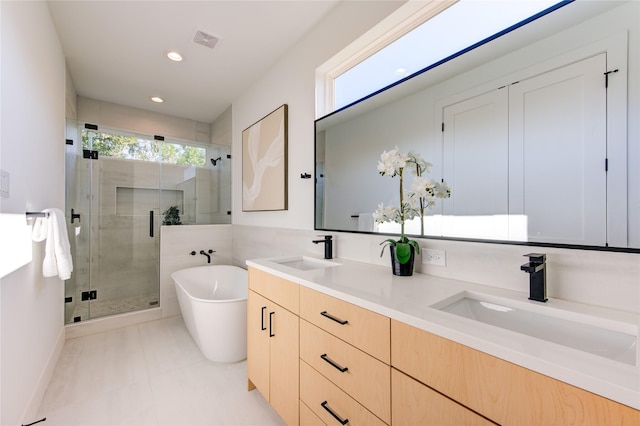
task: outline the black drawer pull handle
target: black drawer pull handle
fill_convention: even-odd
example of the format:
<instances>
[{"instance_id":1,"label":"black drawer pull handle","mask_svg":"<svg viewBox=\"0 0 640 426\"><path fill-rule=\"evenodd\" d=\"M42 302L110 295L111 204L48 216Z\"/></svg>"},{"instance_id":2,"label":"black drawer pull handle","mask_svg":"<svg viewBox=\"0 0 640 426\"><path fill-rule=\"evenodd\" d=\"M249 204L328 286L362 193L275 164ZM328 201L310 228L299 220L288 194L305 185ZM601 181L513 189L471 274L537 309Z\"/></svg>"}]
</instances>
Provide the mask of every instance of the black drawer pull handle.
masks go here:
<instances>
[{"instance_id":1,"label":"black drawer pull handle","mask_svg":"<svg viewBox=\"0 0 640 426\"><path fill-rule=\"evenodd\" d=\"M343 373L347 371L348 371L348 367L343 367L333 361L329 358L328 358L327 354L322 354L320 357L325 361L341 372Z\"/></svg>"},{"instance_id":2,"label":"black drawer pull handle","mask_svg":"<svg viewBox=\"0 0 640 426\"><path fill-rule=\"evenodd\" d=\"M266 306L265 306L261 308L261 329L262 331L266 330L266 328L264 324L264 312L266 308Z\"/></svg>"},{"instance_id":3,"label":"black drawer pull handle","mask_svg":"<svg viewBox=\"0 0 640 426\"><path fill-rule=\"evenodd\" d=\"M270 312L269 315L269 337L274 337L275 335L272 331L272 319L275 312Z\"/></svg>"},{"instance_id":4,"label":"black drawer pull handle","mask_svg":"<svg viewBox=\"0 0 640 426\"><path fill-rule=\"evenodd\" d=\"M330 407L328 407L327 403L329 402L325 401L321 403L321 406L339 422L343 425L345 425L350 421L347 419L343 419L335 413L333 411Z\"/></svg>"},{"instance_id":5,"label":"black drawer pull handle","mask_svg":"<svg viewBox=\"0 0 640 426\"><path fill-rule=\"evenodd\" d=\"M320 314L334 321L340 323L338 324L344 325L348 324L348 321L346 320L341 320L327 313L327 311L322 311Z\"/></svg>"}]
</instances>

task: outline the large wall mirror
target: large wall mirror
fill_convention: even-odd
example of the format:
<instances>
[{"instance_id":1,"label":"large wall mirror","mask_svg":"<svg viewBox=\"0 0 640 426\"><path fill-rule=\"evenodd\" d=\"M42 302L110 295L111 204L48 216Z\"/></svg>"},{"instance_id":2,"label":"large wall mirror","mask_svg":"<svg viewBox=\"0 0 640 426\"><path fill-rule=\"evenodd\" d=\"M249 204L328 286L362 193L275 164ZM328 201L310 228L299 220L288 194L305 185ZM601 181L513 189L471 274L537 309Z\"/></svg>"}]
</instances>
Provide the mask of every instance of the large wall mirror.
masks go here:
<instances>
[{"instance_id":1,"label":"large wall mirror","mask_svg":"<svg viewBox=\"0 0 640 426\"><path fill-rule=\"evenodd\" d=\"M375 224L371 218L379 203L398 203L398 180L378 175L377 166L381 153L397 146L401 152L416 152L433 164L429 177L446 181L452 189L452 198L441 200L424 216L424 236L431 237L634 251L640 248L640 149L638 120L639 86L639 4L635 1L574 1L448 61L316 121L316 169L315 228L320 230L391 234L399 233L399 224ZM419 220L407 224L408 234L421 235Z\"/></svg>"}]
</instances>

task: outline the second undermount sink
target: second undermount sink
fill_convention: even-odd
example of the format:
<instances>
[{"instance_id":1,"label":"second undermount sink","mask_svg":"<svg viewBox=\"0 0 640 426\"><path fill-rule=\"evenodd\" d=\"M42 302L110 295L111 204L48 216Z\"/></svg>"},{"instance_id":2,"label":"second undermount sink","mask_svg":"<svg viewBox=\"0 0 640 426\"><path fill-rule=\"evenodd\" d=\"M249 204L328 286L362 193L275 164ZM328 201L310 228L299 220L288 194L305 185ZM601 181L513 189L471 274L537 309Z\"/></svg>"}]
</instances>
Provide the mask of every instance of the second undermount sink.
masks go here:
<instances>
[{"instance_id":1,"label":"second undermount sink","mask_svg":"<svg viewBox=\"0 0 640 426\"><path fill-rule=\"evenodd\" d=\"M637 330L631 324L606 321L613 327L607 328L593 324L597 321L580 321L586 316L569 312L563 312L559 315L552 315L550 311L545 313L546 306L526 308L530 305L525 302L521 304L516 301L494 297L486 297L481 294L470 292L462 292L453 297L438 303L432 307L449 313L480 322L583 351L631 365L636 365Z\"/></svg>"},{"instance_id":2,"label":"second undermount sink","mask_svg":"<svg viewBox=\"0 0 640 426\"><path fill-rule=\"evenodd\" d=\"M295 257L290 257L272 260L270 261L295 269L305 271L337 266L340 264L335 262L306 256L293 256Z\"/></svg>"}]
</instances>

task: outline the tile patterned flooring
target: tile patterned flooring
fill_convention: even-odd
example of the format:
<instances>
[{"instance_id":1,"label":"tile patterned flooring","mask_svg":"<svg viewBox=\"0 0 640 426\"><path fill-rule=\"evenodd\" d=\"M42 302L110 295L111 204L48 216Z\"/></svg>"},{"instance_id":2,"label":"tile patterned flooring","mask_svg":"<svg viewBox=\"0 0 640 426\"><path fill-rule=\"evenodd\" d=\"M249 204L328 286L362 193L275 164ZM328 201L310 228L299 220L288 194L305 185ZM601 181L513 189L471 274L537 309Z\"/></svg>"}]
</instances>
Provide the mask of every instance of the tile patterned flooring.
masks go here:
<instances>
[{"instance_id":1,"label":"tile patterned flooring","mask_svg":"<svg viewBox=\"0 0 640 426\"><path fill-rule=\"evenodd\" d=\"M156 425L186 426L197 425L284 425L283 421L257 391L247 392L246 362L231 364L213 363L204 358L188 333L181 317L173 317L74 339L66 341L38 413L38 419L46 417L43 426L64 425L133 425L137 426Z\"/></svg>"}]
</instances>

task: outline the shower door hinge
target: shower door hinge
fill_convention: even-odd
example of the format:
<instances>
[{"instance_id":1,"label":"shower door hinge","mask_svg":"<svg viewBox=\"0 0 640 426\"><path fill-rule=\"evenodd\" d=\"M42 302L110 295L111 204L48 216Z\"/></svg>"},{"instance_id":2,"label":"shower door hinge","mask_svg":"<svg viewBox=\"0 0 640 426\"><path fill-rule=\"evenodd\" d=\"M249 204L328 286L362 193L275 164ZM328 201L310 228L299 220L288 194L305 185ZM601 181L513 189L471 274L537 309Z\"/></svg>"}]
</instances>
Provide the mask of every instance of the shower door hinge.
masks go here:
<instances>
[{"instance_id":1,"label":"shower door hinge","mask_svg":"<svg viewBox=\"0 0 640 426\"><path fill-rule=\"evenodd\" d=\"M94 290L90 291L85 291L81 293L81 299L82 301L93 300L97 299L97 290Z\"/></svg>"},{"instance_id":2,"label":"shower door hinge","mask_svg":"<svg viewBox=\"0 0 640 426\"><path fill-rule=\"evenodd\" d=\"M65 297L65 303L71 303L73 301L73 297Z\"/></svg>"},{"instance_id":3,"label":"shower door hinge","mask_svg":"<svg viewBox=\"0 0 640 426\"><path fill-rule=\"evenodd\" d=\"M83 150L83 158L97 160L98 158L98 151L96 150Z\"/></svg>"}]
</instances>

